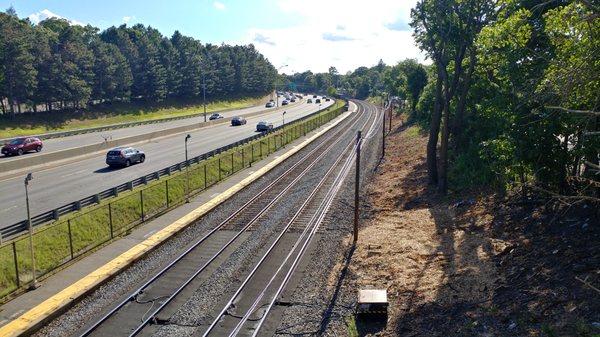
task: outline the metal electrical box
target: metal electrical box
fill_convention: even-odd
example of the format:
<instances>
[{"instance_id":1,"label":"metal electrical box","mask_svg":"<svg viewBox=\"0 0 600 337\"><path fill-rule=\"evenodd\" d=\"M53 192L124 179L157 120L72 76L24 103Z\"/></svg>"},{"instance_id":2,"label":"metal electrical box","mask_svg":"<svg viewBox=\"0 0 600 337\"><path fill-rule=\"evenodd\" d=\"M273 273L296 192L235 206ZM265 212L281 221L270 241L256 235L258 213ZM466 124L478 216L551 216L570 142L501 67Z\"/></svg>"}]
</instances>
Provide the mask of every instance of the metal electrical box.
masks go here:
<instances>
[{"instance_id":1,"label":"metal electrical box","mask_svg":"<svg viewBox=\"0 0 600 337\"><path fill-rule=\"evenodd\" d=\"M369 314L370 315L378 315L387 316L388 303L387 296L387 291L378 289L369 289L367 290L359 290L358 294L357 313L359 315Z\"/></svg>"}]
</instances>

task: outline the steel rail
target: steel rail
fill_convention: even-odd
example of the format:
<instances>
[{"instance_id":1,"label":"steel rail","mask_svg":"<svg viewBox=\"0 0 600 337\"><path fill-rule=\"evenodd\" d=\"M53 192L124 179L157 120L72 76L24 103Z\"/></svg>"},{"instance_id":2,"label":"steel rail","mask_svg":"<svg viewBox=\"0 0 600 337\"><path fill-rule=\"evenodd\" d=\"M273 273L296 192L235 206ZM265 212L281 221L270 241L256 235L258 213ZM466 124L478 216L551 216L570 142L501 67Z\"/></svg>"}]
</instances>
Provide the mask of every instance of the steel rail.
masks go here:
<instances>
[{"instance_id":1,"label":"steel rail","mask_svg":"<svg viewBox=\"0 0 600 337\"><path fill-rule=\"evenodd\" d=\"M216 226L161 270L133 292L129 297L125 299L95 322L84 332L79 336L87 336L92 333L108 319L112 316L162 276L186 256L197 248L201 244L211 237L215 233L233 220L237 216L250 207L253 203L261 198L277 184L302 164L305 164L306 159L318 152L330 141L346 130L339 129L334 133L329 135L317 146L296 163L289 168L237 210ZM325 149L303 172L313 167L320 158L336 143L334 142ZM286 187L286 191L305 174L304 172L296 178ZM237 238L250 225L246 225L235 237ZM358 116L349 121L353 125L357 122ZM228 243L227 246L223 247L219 250L219 254L228 247L232 243ZM195 278L209 264L207 263L199 272L195 273ZM158 310L148 317L151 318L155 316ZM150 321L147 319L143 326L147 325ZM184 287L180 287L177 292L178 294ZM273 201L266 206L269 207L275 202ZM260 214L259 213L252 221L256 220ZM137 328L135 334L142 330ZM263 208L261 215L267 209ZM213 258L209 262L213 262Z\"/></svg>"},{"instance_id":2,"label":"steel rail","mask_svg":"<svg viewBox=\"0 0 600 337\"><path fill-rule=\"evenodd\" d=\"M338 164L344 157L348 150L352 145L354 141L350 141L348 145L344 149L336 159L336 160L328 170L318 184L300 207L275 240L270 246L239 287L209 326L202 336L205 337L209 335L219 321L235 301L240 294L272 251L279 242L283 236L292 225L296 219L300 216L302 212L306 210L309 203L321 188L338 165Z\"/></svg>"}]
</instances>

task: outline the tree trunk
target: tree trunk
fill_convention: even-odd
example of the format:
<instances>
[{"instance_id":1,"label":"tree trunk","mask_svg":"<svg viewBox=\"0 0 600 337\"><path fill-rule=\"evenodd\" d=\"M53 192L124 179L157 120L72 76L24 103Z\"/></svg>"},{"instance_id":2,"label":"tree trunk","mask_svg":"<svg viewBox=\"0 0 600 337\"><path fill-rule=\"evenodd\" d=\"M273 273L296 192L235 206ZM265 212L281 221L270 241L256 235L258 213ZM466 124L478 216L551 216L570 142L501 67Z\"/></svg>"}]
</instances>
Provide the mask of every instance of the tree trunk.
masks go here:
<instances>
[{"instance_id":1,"label":"tree trunk","mask_svg":"<svg viewBox=\"0 0 600 337\"><path fill-rule=\"evenodd\" d=\"M429 184L434 185L438 184L437 155L437 147L441 116L442 92L442 82L438 75L438 77L436 84L434 111L432 112L431 123L429 131L429 138L427 146L427 161Z\"/></svg>"},{"instance_id":2,"label":"tree trunk","mask_svg":"<svg viewBox=\"0 0 600 337\"><path fill-rule=\"evenodd\" d=\"M441 136L440 149L440 156L438 172L439 172L438 179L438 192L441 194L447 194L447 181L448 159L448 152L449 130L449 116L450 102L445 100L443 103L442 116Z\"/></svg>"},{"instance_id":3,"label":"tree trunk","mask_svg":"<svg viewBox=\"0 0 600 337\"><path fill-rule=\"evenodd\" d=\"M452 130L453 136L453 144L455 149L464 144L464 134L463 132L465 111L466 107L467 97L469 91L472 75L474 71L476 60L476 52L472 47L469 53L469 67L466 73L463 81L461 86L456 109L456 113L454 118Z\"/></svg>"}]
</instances>

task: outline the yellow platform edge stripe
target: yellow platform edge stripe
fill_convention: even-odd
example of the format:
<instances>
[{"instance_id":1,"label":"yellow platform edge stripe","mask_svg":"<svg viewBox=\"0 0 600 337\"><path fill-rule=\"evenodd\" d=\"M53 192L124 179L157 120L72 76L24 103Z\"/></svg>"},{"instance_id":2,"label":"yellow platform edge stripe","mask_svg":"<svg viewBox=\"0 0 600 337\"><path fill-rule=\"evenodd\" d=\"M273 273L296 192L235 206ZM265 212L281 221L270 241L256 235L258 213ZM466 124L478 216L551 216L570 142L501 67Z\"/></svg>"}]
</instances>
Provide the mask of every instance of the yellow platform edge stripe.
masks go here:
<instances>
[{"instance_id":1,"label":"yellow platform edge stripe","mask_svg":"<svg viewBox=\"0 0 600 337\"><path fill-rule=\"evenodd\" d=\"M128 266L160 244L189 225L232 196L311 143L319 137L346 119L351 113L345 113L333 123L288 151L241 181L166 227L112 260L46 300L0 328L0 336L5 337L19 336L30 331L57 311L67 306L109 278ZM351 101L349 104L355 105Z\"/></svg>"}]
</instances>

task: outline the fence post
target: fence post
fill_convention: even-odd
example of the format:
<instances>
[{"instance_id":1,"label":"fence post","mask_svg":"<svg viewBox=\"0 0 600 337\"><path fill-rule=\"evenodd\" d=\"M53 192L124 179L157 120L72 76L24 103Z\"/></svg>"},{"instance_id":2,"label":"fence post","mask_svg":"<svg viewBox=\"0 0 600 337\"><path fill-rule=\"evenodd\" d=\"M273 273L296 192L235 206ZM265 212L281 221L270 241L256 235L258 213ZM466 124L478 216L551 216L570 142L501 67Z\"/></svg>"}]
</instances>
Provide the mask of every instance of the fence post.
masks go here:
<instances>
[{"instance_id":1,"label":"fence post","mask_svg":"<svg viewBox=\"0 0 600 337\"><path fill-rule=\"evenodd\" d=\"M260 157L262 161L263 158L263 148L262 143L263 145L263 140L261 139L259 140L260 150Z\"/></svg>"},{"instance_id":2,"label":"fence post","mask_svg":"<svg viewBox=\"0 0 600 337\"><path fill-rule=\"evenodd\" d=\"M245 148L243 145L242 150L242 169L246 168L245 167Z\"/></svg>"},{"instance_id":3,"label":"fence post","mask_svg":"<svg viewBox=\"0 0 600 337\"><path fill-rule=\"evenodd\" d=\"M168 209L170 205L169 204L169 180L167 180L169 179L165 180L166 188L166 208Z\"/></svg>"},{"instance_id":4,"label":"fence post","mask_svg":"<svg viewBox=\"0 0 600 337\"><path fill-rule=\"evenodd\" d=\"M75 258L74 257L73 245L72 232L71 225L71 221L70 218L67 222L68 226L69 242L70 247L70 251L71 259Z\"/></svg>"},{"instance_id":5,"label":"fence post","mask_svg":"<svg viewBox=\"0 0 600 337\"><path fill-rule=\"evenodd\" d=\"M254 161L254 143L252 143L251 146L251 158L250 165L248 166L252 167L251 166Z\"/></svg>"},{"instance_id":6,"label":"fence post","mask_svg":"<svg viewBox=\"0 0 600 337\"><path fill-rule=\"evenodd\" d=\"M231 155L231 174L232 176L235 170L234 165L234 152L232 152Z\"/></svg>"},{"instance_id":7,"label":"fence post","mask_svg":"<svg viewBox=\"0 0 600 337\"><path fill-rule=\"evenodd\" d=\"M114 238L114 232L112 212L112 203L110 203L108 204L109 214L109 219L110 233L111 239Z\"/></svg>"},{"instance_id":8,"label":"fence post","mask_svg":"<svg viewBox=\"0 0 600 337\"><path fill-rule=\"evenodd\" d=\"M141 221L143 222L145 217L144 216L144 210L143 190L140 190L140 198L141 214Z\"/></svg>"},{"instance_id":9,"label":"fence post","mask_svg":"<svg viewBox=\"0 0 600 337\"><path fill-rule=\"evenodd\" d=\"M218 161L218 181L221 181L221 156L219 156Z\"/></svg>"},{"instance_id":10,"label":"fence post","mask_svg":"<svg viewBox=\"0 0 600 337\"><path fill-rule=\"evenodd\" d=\"M17 287L20 287L20 280L19 271L17 254L16 245L16 241L13 241L12 244L13 252L13 256L15 268L16 278Z\"/></svg>"},{"instance_id":11,"label":"fence post","mask_svg":"<svg viewBox=\"0 0 600 337\"><path fill-rule=\"evenodd\" d=\"M207 187L207 164L205 161L203 169L204 173L204 189L208 188Z\"/></svg>"}]
</instances>

